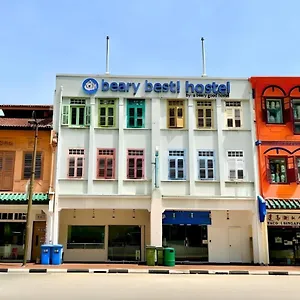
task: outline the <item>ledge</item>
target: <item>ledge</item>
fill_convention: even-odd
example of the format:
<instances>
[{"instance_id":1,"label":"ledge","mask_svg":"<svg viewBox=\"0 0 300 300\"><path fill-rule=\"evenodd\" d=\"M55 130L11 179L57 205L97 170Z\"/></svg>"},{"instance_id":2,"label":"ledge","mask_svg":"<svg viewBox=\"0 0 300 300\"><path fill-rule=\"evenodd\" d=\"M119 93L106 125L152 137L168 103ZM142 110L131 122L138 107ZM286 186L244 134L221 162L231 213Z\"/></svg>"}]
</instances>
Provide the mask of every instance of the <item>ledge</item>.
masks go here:
<instances>
[{"instance_id":1,"label":"ledge","mask_svg":"<svg viewBox=\"0 0 300 300\"><path fill-rule=\"evenodd\" d=\"M215 128L209 128L211 129L207 128L202 128L204 129L199 128L195 128L192 130L197 131L217 131L217 129Z\"/></svg>"},{"instance_id":2,"label":"ledge","mask_svg":"<svg viewBox=\"0 0 300 300\"><path fill-rule=\"evenodd\" d=\"M160 128L161 131L188 131L188 128Z\"/></svg>"},{"instance_id":3,"label":"ledge","mask_svg":"<svg viewBox=\"0 0 300 300\"><path fill-rule=\"evenodd\" d=\"M121 128L124 130L150 130L153 128Z\"/></svg>"},{"instance_id":4,"label":"ledge","mask_svg":"<svg viewBox=\"0 0 300 300\"><path fill-rule=\"evenodd\" d=\"M82 178L59 178L58 181L88 181L88 179Z\"/></svg>"},{"instance_id":5,"label":"ledge","mask_svg":"<svg viewBox=\"0 0 300 300\"><path fill-rule=\"evenodd\" d=\"M180 182L184 182L189 183L189 180L160 180L160 182L174 182L172 183Z\"/></svg>"},{"instance_id":6,"label":"ledge","mask_svg":"<svg viewBox=\"0 0 300 300\"><path fill-rule=\"evenodd\" d=\"M247 131L251 132L251 128L247 129L245 128L229 128L231 129L227 128L223 128L222 131Z\"/></svg>"},{"instance_id":7,"label":"ledge","mask_svg":"<svg viewBox=\"0 0 300 300\"><path fill-rule=\"evenodd\" d=\"M94 127L95 130L119 130L119 127Z\"/></svg>"},{"instance_id":8,"label":"ledge","mask_svg":"<svg viewBox=\"0 0 300 300\"><path fill-rule=\"evenodd\" d=\"M153 180L147 179L123 179L123 182L150 182Z\"/></svg>"},{"instance_id":9,"label":"ledge","mask_svg":"<svg viewBox=\"0 0 300 300\"><path fill-rule=\"evenodd\" d=\"M218 180L195 180L195 183L220 183L220 181Z\"/></svg>"},{"instance_id":10,"label":"ledge","mask_svg":"<svg viewBox=\"0 0 300 300\"><path fill-rule=\"evenodd\" d=\"M100 181L101 182L106 181L115 182L119 180L117 179L102 179L98 178L100 179L97 178L92 180L95 181Z\"/></svg>"},{"instance_id":11,"label":"ledge","mask_svg":"<svg viewBox=\"0 0 300 300\"><path fill-rule=\"evenodd\" d=\"M255 182L253 181L239 180L234 180L230 181L228 180L223 181L226 183L245 183L252 184Z\"/></svg>"}]
</instances>

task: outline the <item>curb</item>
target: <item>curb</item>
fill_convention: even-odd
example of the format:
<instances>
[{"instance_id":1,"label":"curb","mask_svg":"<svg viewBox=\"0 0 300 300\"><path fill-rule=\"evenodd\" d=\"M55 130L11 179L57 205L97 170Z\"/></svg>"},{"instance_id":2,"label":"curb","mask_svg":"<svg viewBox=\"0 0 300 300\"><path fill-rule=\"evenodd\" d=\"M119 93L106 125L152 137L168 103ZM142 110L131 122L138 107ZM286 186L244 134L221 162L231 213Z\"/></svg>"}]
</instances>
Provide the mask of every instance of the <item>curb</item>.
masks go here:
<instances>
[{"instance_id":1,"label":"curb","mask_svg":"<svg viewBox=\"0 0 300 300\"><path fill-rule=\"evenodd\" d=\"M83 273L106 274L180 274L203 275L262 275L285 276L289 275L294 276L300 276L300 271L261 271L235 270L197 270L163 269L52 269L40 268L32 269L14 268L10 269L4 268L0 269L0 274L10 274L8 273L16 274L34 274L73 273Z\"/></svg>"}]
</instances>

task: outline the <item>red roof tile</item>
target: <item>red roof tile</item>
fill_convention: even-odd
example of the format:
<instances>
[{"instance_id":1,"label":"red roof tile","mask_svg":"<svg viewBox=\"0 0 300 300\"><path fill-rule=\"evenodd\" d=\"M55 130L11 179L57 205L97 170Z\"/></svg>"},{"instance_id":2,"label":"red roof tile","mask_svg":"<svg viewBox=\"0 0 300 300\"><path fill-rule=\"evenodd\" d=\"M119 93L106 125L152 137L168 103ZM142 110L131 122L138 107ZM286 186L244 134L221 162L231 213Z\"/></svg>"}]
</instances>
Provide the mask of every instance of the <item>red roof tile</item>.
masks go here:
<instances>
[{"instance_id":1,"label":"red roof tile","mask_svg":"<svg viewBox=\"0 0 300 300\"><path fill-rule=\"evenodd\" d=\"M0 127L6 127L25 128L29 128L33 126L27 122L30 120L27 118L10 118L0 117ZM52 127L52 119L38 119L39 127L40 128L47 128L51 129Z\"/></svg>"}]
</instances>

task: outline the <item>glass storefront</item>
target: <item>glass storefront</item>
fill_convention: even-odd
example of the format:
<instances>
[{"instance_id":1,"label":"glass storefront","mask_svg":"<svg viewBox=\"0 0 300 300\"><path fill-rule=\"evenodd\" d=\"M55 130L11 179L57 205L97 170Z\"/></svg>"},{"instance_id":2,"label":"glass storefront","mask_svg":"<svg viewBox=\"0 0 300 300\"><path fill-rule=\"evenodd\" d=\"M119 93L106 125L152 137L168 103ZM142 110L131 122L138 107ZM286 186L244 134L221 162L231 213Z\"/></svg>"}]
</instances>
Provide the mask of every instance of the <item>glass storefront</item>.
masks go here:
<instances>
[{"instance_id":1,"label":"glass storefront","mask_svg":"<svg viewBox=\"0 0 300 300\"><path fill-rule=\"evenodd\" d=\"M110 225L108 229L109 230L108 237L108 260L115 261L140 261L141 257L141 226L114 225Z\"/></svg>"},{"instance_id":2,"label":"glass storefront","mask_svg":"<svg viewBox=\"0 0 300 300\"><path fill-rule=\"evenodd\" d=\"M300 228L286 227L268 227L269 256L270 264L281 265L286 265L295 264L300 265Z\"/></svg>"},{"instance_id":3,"label":"glass storefront","mask_svg":"<svg viewBox=\"0 0 300 300\"><path fill-rule=\"evenodd\" d=\"M0 260L22 260L24 253L24 242L25 238L26 222L0 222Z\"/></svg>"},{"instance_id":4,"label":"glass storefront","mask_svg":"<svg viewBox=\"0 0 300 300\"><path fill-rule=\"evenodd\" d=\"M163 225L163 246L171 247L175 249L176 253L176 261L208 261L208 250L207 229L207 225Z\"/></svg>"}]
</instances>

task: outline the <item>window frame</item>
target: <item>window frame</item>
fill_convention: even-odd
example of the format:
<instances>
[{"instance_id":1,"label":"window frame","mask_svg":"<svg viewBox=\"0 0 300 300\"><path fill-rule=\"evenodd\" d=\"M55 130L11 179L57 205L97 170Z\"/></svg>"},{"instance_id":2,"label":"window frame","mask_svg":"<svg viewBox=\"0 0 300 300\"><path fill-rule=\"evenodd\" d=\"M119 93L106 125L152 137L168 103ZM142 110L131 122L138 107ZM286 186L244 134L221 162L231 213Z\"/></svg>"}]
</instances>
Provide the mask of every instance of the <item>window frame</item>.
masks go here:
<instances>
[{"instance_id":1,"label":"window frame","mask_svg":"<svg viewBox=\"0 0 300 300\"><path fill-rule=\"evenodd\" d=\"M129 180L145 180L145 149L140 149L131 148L127 149L127 166L126 168L127 172L126 179ZM142 174L141 178L137 178L137 172L138 170L137 165L137 161L138 159L142 159ZM134 178L133 178L129 176L130 172L130 165L129 161L130 159L134 159ZM143 154L141 155L134 155L130 154L130 151L142 151Z\"/></svg>"},{"instance_id":2,"label":"window frame","mask_svg":"<svg viewBox=\"0 0 300 300\"><path fill-rule=\"evenodd\" d=\"M300 163L300 156L295 156L295 164L296 180L297 184L299 184L300 182L300 164L299 167L299 171L298 168L298 159L299 161L299 165Z\"/></svg>"},{"instance_id":3,"label":"window frame","mask_svg":"<svg viewBox=\"0 0 300 300\"><path fill-rule=\"evenodd\" d=\"M291 100L292 115L293 131L294 135L300 135L300 129L297 133L296 129L296 125L299 125L300 127L300 118L295 119L295 110L294 112L295 106L295 105L296 100L299 104L300 107L300 98L294 97L292 97Z\"/></svg>"},{"instance_id":4,"label":"window frame","mask_svg":"<svg viewBox=\"0 0 300 300\"><path fill-rule=\"evenodd\" d=\"M198 180L203 181L215 181L216 179L216 168L215 155L215 151L213 150L205 150L199 149L201 150L197 150L197 176ZM213 169L212 167L213 173L213 178L208 178L208 170L212 168L208 168L208 160L212 160L213 164ZM201 178L200 174L200 170L204 168L200 168L200 160L204 160L205 162L205 169L204 167L205 173L205 178ZM207 156L200 156L200 152L212 152L213 155L211 156L205 155Z\"/></svg>"},{"instance_id":5,"label":"window frame","mask_svg":"<svg viewBox=\"0 0 300 300\"><path fill-rule=\"evenodd\" d=\"M32 169L31 171L33 156L33 152L29 151L24 151L23 154L23 158L22 175L22 180L30 180ZM40 177L37 178L36 175L36 171L35 174L35 180L43 180L43 161L44 163L43 154L44 154L43 151L37 151L36 155L36 161L35 172L37 169L38 157L40 154ZM26 155L31 155L31 157L30 166L26 166L26 164L25 159ZM29 177L25 176L25 168L30 168L30 173Z\"/></svg>"},{"instance_id":6,"label":"window frame","mask_svg":"<svg viewBox=\"0 0 300 300\"><path fill-rule=\"evenodd\" d=\"M226 153L227 166L228 176L228 180L231 181L245 181L246 177L245 162L245 155L244 150L227 150ZM234 161L235 166L234 171L235 169L235 176L233 179L231 176L231 172L232 170L230 166L230 161L232 162ZM242 153L242 156L229 156L229 154L230 152L239 153L237 152ZM242 178L239 178L239 173L237 172L242 170L243 171L243 175ZM239 164L240 166L240 167L238 166Z\"/></svg>"},{"instance_id":7,"label":"window frame","mask_svg":"<svg viewBox=\"0 0 300 300\"><path fill-rule=\"evenodd\" d=\"M98 126L101 128L112 128L116 127L116 102L117 100L113 98L114 99L104 98L99 98L98 101ZM113 125L109 125L108 119L112 116L109 116L108 112L111 107L113 110L113 117L112 115L113 121ZM105 119L105 125L101 125L101 118L104 117ZM101 109L104 108L105 108L105 114L103 117L101 114ZM100 102L105 101L109 102L113 101L113 104L109 103L105 104Z\"/></svg>"},{"instance_id":8,"label":"window frame","mask_svg":"<svg viewBox=\"0 0 300 300\"><path fill-rule=\"evenodd\" d=\"M284 102L284 98L280 97L265 97L264 99L266 111L266 124L271 125L282 125L286 123L285 120L285 115ZM282 121L278 123L276 122L269 122L268 117L268 113L267 102L269 102L270 101L280 101L281 112L282 120Z\"/></svg>"},{"instance_id":9,"label":"window frame","mask_svg":"<svg viewBox=\"0 0 300 300\"><path fill-rule=\"evenodd\" d=\"M210 100L196 100L195 114L196 118L196 128L199 129L213 129L214 127L214 101ZM199 126L199 119L202 119L200 116L199 118L199 110L203 108L203 122L204 126L202 127ZM207 110L210 109L211 111L211 118L210 116L211 122L211 126L206 126L207 120ZM203 105L209 103L211 105ZM202 105L199 104L203 103L202 104Z\"/></svg>"},{"instance_id":10,"label":"window frame","mask_svg":"<svg viewBox=\"0 0 300 300\"><path fill-rule=\"evenodd\" d=\"M145 128L145 117L146 103L145 99L132 99L128 98L126 102L127 107L127 128L131 129L138 128ZM130 109L134 109L134 118L133 116L134 121L134 125L132 127L130 124L130 115ZM142 110L142 115L140 118L137 113L138 108L141 108ZM142 125L140 126L138 126L138 119L142 119Z\"/></svg>"},{"instance_id":11,"label":"window frame","mask_svg":"<svg viewBox=\"0 0 300 300\"><path fill-rule=\"evenodd\" d=\"M186 163L186 150L184 149L169 149L168 152L168 180L173 181L185 181L187 180ZM183 167L179 169L178 166L178 162L179 158L181 160L182 158L183 162ZM175 160L175 168L170 168L170 160ZM183 156L181 155L170 155L171 152L183 152ZM183 178L178 178L178 173L182 168L183 174ZM171 175L171 169L175 169L175 178L172 178Z\"/></svg>"},{"instance_id":12,"label":"window frame","mask_svg":"<svg viewBox=\"0 0 300 300\"><path fill-rule=\"evenodd\" d=\"M70 179L76 180L80 180L84 179L85 173L85 149L83 148L69 148L68 151L68 157L67 177ZM78 170L78 166L77 166L79 157L80 158L82 158L82 173L81 177L79 177L77 176ZM70 176L70 161L73 157L74 159L74 176ZM83 154L76 154L70 153L71 150L78 151L83 151Z\"/></svg>"},{"instance_id":13,"label":"window frame","mask_svg":"<svg viewBox=\"0 0 300 300\"><path fill-rule=\"evenodd\" d=\"M115 178L115 172L116 158L116 154L115 156L116 149L114 148L97 148L97 162L96 177L97 179L106 180L114 180ZM107 161L108 159L112 159L112 176L110 177L107 176ZM104 159L103 158L105 159L104 174L104 175L102 178L100 175L100 168L99 163L100 165L100 159ZM112 151L112 154L99 154L100 151Z\"/></svg>"},{"instance_id":14,"label":"window frame","mask_svg":"<svg viewBox=\"0 0 300 300\"><path fill-rule=\"evenodd\" d=\"M172 129L184 129L185 127L185 102L184 100L180 100L174 99L176 100L167 100L167 128ZM171 116L172 118L170 111L172 110L170 109L174 109L175 110L174 115L174 122L175 122L174 126L171 126L170 124ZM178 110L181 109L182 111L182 115L180 118L178 115ZM177 102L178 104L175 103Z\"/></svg>"},{"instance_id":15,"label":"window frame","mask_svg":"<svg viewBox=\"0 0 300 300\"><path fill-rule=\"evenodd\" d=\"M242 129L243 127L243 108L242 101L240 100L232 101L226 100L224 101L225 109L225 127L230 130L233 129ZM239 119L240 123L240 126L236 126L236 121L238 121L238 120L235 115L236 110L237 111L239 111L240 115ZM233 120L233 126L231 127L228 126L228 120L231 119ZM233 117L229 118L228 113L230 111L232 116ZM231 103L233 104L232 106L228 105L227 107L227 103ZM238 103L241 105L233 105L236 104Z\"/></svg>"}]
</instances>

